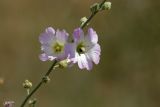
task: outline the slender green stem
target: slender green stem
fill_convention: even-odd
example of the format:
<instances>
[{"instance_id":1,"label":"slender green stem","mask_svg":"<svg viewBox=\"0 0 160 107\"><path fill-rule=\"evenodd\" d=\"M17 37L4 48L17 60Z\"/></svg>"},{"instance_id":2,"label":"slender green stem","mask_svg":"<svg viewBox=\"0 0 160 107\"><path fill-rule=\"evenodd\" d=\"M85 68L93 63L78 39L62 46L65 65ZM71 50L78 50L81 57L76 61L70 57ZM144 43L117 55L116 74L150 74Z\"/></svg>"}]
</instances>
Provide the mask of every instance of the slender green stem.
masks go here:
<instances>
[{"instance_id":1,"label":"slender green stem","mask_svg":"<svg viewBox=\"0 0 160 107\"><path fill-rule=\"evenodd\" d=\"M45 83L46 80L44 78L48 77L52 71L54 67L57 63L56 59L48 70L46 74L45 75L41 80L36 86L28 95L24 100L21 105L20 107L24 107L26 103L33 94L40 88L43 83ZM87 20L81 27L83 29L91 20L98 12L99 11L94 11L96 12L93 12ZM102 5L107 1L105 0L103 0L101 4L99 5L101 9Z\"/></svg>"},{"instance_id":2,"label":"slender green stem","mask_svg":"<svg viewBox=\"0 0 160 107\"><path fill-rule=\"evenodd\" d=\"M56 59L48 70L46 74L45 75L37 85L25 99L21 105L20 107L24 107L24 106L30 97L40 88L43 83L45 83L44 80L45 82L44 77L50 76L49 75L51 72L54 66L55 66L57 62Z\"/></svg>"},{"instance_id":3,"label":"slender green stem","mask_svg":"<svg viewBox=\"0 0 160 107\"><path fill-rule=\"evenodd\" d=\"M96 12L92 12L92 13L87 20L81 27L83 29L91 20L99 11L94 11ZM106 1L107 0L103 0L100 4L99 7L100 5L100 9Z\"/></svg>"}]
</instances>

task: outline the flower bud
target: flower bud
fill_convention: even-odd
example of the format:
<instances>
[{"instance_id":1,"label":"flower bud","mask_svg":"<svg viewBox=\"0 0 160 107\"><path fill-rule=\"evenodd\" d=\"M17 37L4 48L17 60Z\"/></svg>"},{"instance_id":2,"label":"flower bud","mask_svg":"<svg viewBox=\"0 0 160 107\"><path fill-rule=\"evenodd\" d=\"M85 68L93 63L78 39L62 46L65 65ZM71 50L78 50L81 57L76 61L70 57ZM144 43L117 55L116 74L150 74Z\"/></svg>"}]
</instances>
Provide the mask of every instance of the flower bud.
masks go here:
<instances>
[{"instance_id":1,"label":"flower bud","mask_svg":"<svg viewBox=\"0 0 160 107\"><path fill-rule=\"evenodd\" d=\"M43 81L44 83L48 83L50 80L51 79L47 76L45 76L44 78L43 76Z\"/></svg>"},{"instance_id":2,"label":"flower bud","mask_svg":"<svg viewBox=\"0 0 160 107\"><path fill-rule=\"evenodd\" d=\"M33 100L29 100L28 104L29 102L29 105L34 105L37 101L37 99L35 97Z\"/></svg>"},{"instance_id":3,"label":"flower bud","mask_svg":"<svg viewBox=\"0 0 160 107\"><path fill-rule=\"evenodd\" d=\"M23 87L27 89L30 89L32 87L32 83L28 80L25 80L24 84L23 82Z\"/></svg>"},{"instance_id":4,"label":"flower bud","mask_svg":"<svg viewBox=\"0 0 160 107\"><path fill-rule=\"evenodd\" d=\"M111 2L105 2L102 6L101 10L110 10L111 8Z\"/></svg>"},{"instance_id":5,"label":"flower bud","mask_svg":"<svg viewBox=\"0 0 160 107\"><path fill-rule=\"evenodd\" d=\"M83 17L80 19L81 23L85 23L87 20L87 18L85 17Z\"/></svg>"},{"instance_id":6,"label":"flower bud","mask_svg":"<svg viewBox=\"0 0 160 107\"><path fill-rule=\"evenodd\" d=\"M100 7L98 3L94 3L90 8L91 12L94 13L100 10Z\"/></svg>"},{"instance_id":7,"label":"flower bud","mask_svg":"<svg viewBox=\"0 0 160 107\"><path fill-rule=\"evenodd\" d=\"M63 60L59 62L59 66L60 68L64 68L68 67L68 59L64 60Z\"/></svg>"},{"instance_id":8,"label":"flower bud","mask_svg":"<svg viewBox=\"0 0 160 107\"><path fill-rule=\"evenodd\" d=\"M85 17L83 17L80 19L81 23L81 28L84 24L84 22L85 24L88 19ZM90 23L87 23L87 27L89 24Z\"/></svg>"}]
</instances>

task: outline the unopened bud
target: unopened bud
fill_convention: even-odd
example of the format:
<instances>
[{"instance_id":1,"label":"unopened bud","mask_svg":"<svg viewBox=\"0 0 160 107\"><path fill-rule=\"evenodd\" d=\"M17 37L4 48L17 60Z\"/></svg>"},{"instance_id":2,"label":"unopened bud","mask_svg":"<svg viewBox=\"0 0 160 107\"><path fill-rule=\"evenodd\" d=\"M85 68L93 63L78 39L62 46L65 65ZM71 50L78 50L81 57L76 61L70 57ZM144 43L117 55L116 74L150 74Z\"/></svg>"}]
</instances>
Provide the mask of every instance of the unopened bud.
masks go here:
<instances>
[{"instance_id":1,"label":"unopened bud","mask_svg":"<svg viewBox=\"0 0 160 107\"><path fill-rule=\"evenodd\" d=\"M59 62L59 66L60 68L64 68L68 67L68 62L69 64L68 59L65 60L63 60Z\"/></svg>"},{"instance_id":2,"label":"unopened bud","mask_svg":"<svg viewBox=\"0 0 160 107\"><path fill-rule=\"evenodd\" d=\"M102 6L101 10L110 10L111 8L112 3L110 2L105 2Z\"/></svg>"},{"instance_id":3,"label":"unopened bud","mask_svg":"<svg viewBox=\"0 0 160 107\"><path fill-rule=\"evenodd\" d=\"M85 23L87 20L87 18L85 17L83 17L80 19L81 23Z\"/></svg>"},{"instance_id":4,"label":"unopened bud","mask_svg":"<svg viewBox=\"0 0 160 107\"><path fill-rule=\"evenodd\" d=\"M34 105L37 101L37 99L35 97L33 100L29 100L28 104L29 102L29 105Z\"/></svg>"},{"instance_id":5,"label":"unopened bud","mask_svg":"<svg viewBox=\"0 0 160 107\"><path fill-rule=\"evenodd\" d=\"M23 82L23 87L27 89L30 89L32 87L32 83L28 80L25 80L24 84Z\"/></svg>"},{"instance_id":6,"label":"unopened bud","mask_svg":"<svg viewBox=\"0 0 160 107\"><path fill-rule=\"evenodd\" d=\"M47 76L46 76L44 77L43 78L43 82L48 83L50 80L51 79Z\"/></svg>"},{"instance_id":7,"label":"unopened bud","mask_svg":"<svg viewBox=\"0 0 160 107\"><path fill-rule=\"evenodd\" d=\"M91 12L94 13L100 10L100 7L98 3L94 3L90 8Z\"/></svg>"},{"instance_id":8,"label":"unopened bud","mask_svg":"<svg viewBox=\"0 0 160 107\"><path fill-rule=\"evenodd\" d=\"M85 24L88 19L85 17L83 17L79 20L81 21L81 26L83 26L84 22ZM88 25L88 24L87 23L87 25Z\"/></svg>"}]
</instances>

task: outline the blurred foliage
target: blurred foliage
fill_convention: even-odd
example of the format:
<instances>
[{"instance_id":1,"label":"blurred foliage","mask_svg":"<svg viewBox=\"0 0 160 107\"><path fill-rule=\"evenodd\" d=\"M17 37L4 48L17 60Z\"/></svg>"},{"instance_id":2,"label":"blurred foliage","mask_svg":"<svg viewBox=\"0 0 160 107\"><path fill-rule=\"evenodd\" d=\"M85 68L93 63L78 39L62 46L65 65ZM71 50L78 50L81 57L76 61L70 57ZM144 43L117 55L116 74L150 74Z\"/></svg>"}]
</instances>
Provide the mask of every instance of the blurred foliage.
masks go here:
<instances>
[{"instance_id":1,"label":"blurred foliage","mask_svg":"<svg viewBox=\"0 0 160 107\"><path fill-rule=\"evenodd\" d=\"M53 72L50 83L42 87L35 95L38 100L37 107L114 107L159 107L160 105L160 47L160 25L159 21L160 17L159 11L160 7L159 8L160 1L142 0L112 0L112 8L110 12L101 12L94 18L90 24L90 27L93 27L99 35L99 43L101 44L102 52L100 64L94 67L92 73L85 70L81 70L75 65L74 67L63 70L58 69ZM47 27L50 26L61 29L66 29L69 34L72 35L73 29L79 26L81 17L90 15L89 9L90 5L96 2L101 2L101 0L0 0L0 69L0 101L1 105L5 100L14 100L18 107L26 95L25 91L22 86L22 82L26 79L32 80L33 85L37 83L52 63L50 62L41 62L38 57L40 53L40 45L38 39L39 34Z\"/></svg>"}]
</instances>

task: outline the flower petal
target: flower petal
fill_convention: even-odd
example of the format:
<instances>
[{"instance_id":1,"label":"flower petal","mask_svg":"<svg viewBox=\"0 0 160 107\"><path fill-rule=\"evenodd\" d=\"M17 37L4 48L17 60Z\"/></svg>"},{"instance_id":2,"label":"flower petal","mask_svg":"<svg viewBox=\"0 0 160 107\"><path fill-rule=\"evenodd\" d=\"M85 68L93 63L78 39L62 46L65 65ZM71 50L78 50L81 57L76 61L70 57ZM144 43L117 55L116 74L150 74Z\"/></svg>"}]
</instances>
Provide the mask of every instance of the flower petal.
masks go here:
<instances>
[{"instance_id":1,"label":"flower petal","mask_svg":"<svg viewBox=\"0 0 160 107\"><path fill-rule=\"evenodd\" d=\"M100 59L100 55L101 51L100 46L101 45L97 44L88 52L88 55L92 60L95 64L98 64Z\"/></svg>"},{"instance_id":2,"label":"flower petal","mask_svg":"<svg viewBox=\"0 0 160 107\"><path fill-rule=\"evenodd\" d=\"M66 59L67 57L65 53L66 52L61 52L63 53L60 53L56 55L55 56L58 61L60 61Z\"/></svg>"},{"instance_id":3,"label":"flower petal","mask_svg":"<svg viewBox=\"0 0 160 107\"><path fill-rule=\"evenodd\" d=\"M92 59L91 61L90 57L86 56L87 58L87 64L88 62L87 70L91 70L93 66Z\"/></svg>"},{"instance_id":4,"label":"flower petal","mask_svg":"<svg viewBox=\"0 0 160 107\"><path fill-rule=\"evenodd\" d=\"M48 45L43 45L42 44L41 49L46 55L51 56L55 53L54 52L52 48L52 46Z\"/></svg>"},{"instance_id":5,"label":"flower petal","mask_svg":"<svg viewBox=\"0 0 160 107\"><path fill-rule=\"evenodd\" d=\"M98 37L96 32L91 28L89 28L88 31L88 35L86 37L88 40L89 41L95 44L98 42Z\"/></svg>"},{"instance_id":6,"label":"flower petal","mask_svg":"<svg viewBox=\"0 0 160 107\"><path fill-rule=\"evenodd\" d=\"M85 68L86 58L84 55L79 55L77 58L79 68L82 69L84 69Z\"/></svg>"},{"instance_id":7,"label":"flower petal","mask_svg":"<svg viewBox=\"0 0 160 107\"><path fill-rule=\"evenodd\" d=\"M51 62L52 61L57 58L53 56L48 56L48 58Z\"/></svg>"},{"instance_id":8,"label":"flower petal","mask_svg":"<svg viewBox=\"0 0 160 107\"><path fill-rule=\"evenodd\" d=\"M42 54L40 54L39 57L41 61L47 61L48 60L48 56L44 53Z\"/></svg>"},{"instance_id":9,"label":"flower petal","mask_svg":"<svg viewBox=\"0 0 160 107\"><path fill-rule=\"evenodd\" d=\"M84 39L84 33L82 29L80 28L76 28L78 29L75 29L73 33L74 41L76 42L80 41Z\"/></svg>"},{"instance_id":10,"label":"flower petal","mask_svg":"<svg viewBox=\"0 0 160 107\"><path fill-rule=\"evenodd\" d=\"M87 70L91 70L93 65L91 59L88 58L90 57L88 57L84 54L80 54L78 58L78 65L80 69L82 69L86 68Z\"/></svg>"},{"instance_id":11,"label":"flower petal","mask_svg":"<svg viewBox=\"0 0 160 107\"><path fill-rule=\"evenodd\" d=\"M65 53L68 58L71 59L75 58L75 51L76 47L74 43L67 43L65 46Z\"/></svg>"},{"instance_id":12,"label":"flower petal","mask_svg":"<svg viewBox=\"0 0 160 107\"><path fill-rule=\"evenodd\" d=\"M57 58L53 56L49 56L44 53L42 54L40 54L39 57L41 61L47 61L48 60L52 61Z\"/></svg>"},{"instance_id":13,"label":"flower petal","mask_svg":"<svg viewBox=\"0 0 160 107\"><path fill-rule=\"evenodd\" d=\"M46 27L45 33L44 31L41 35L40 33L39 40L41 44L46 44L51 41L54 37L55 35L55 31L52 27L48 27L47 29Z\"/></svg>"},{"instance_id":14,"label":"flower petal","mask_svg":"<svg viewBox=\"0 0 160 107\"><path fill-rule=\"evenodd\" d=\"M51 35L55 35L55 30L51 27L48 27L48 29L47 27L45 31L47 31L45 32Z\"/></svg>"},{"instance_id":15,"label":"flower petal","mask_svg":"<svg viewBox=\"0 0 160 107\"><path fill-rule=\"evenodd\" d=\"M57 41L58 41L62 43L65 43L67 41L68 37L68 33L64 30L62 31L58 30L56 31L56 35Z\"/></svg>"}]
</instances>

